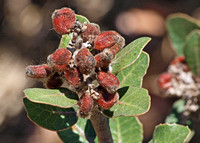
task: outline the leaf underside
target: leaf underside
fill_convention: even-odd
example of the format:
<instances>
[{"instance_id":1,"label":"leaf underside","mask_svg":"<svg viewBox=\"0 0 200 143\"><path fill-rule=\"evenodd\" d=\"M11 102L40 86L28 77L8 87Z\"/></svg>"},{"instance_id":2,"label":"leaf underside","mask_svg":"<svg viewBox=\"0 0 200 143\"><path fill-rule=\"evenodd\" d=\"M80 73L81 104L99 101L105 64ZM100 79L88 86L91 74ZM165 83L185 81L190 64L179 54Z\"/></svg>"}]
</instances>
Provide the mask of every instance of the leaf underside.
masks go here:
<instances>
[{"instance_id":1,"label":"leaf underside","mask_svg":"<svg viewBox=\"0 0 200 143\"><path fill-rule=\"evenodd\" d=\"M77 104L78 96L77 94L65 88L53 89L49 89L35 88L25 89L24 92L26 97L33 102L37 103L41 103L51 105L60 107L67 108L71 107Z\"/></svg>"}]
</instances>

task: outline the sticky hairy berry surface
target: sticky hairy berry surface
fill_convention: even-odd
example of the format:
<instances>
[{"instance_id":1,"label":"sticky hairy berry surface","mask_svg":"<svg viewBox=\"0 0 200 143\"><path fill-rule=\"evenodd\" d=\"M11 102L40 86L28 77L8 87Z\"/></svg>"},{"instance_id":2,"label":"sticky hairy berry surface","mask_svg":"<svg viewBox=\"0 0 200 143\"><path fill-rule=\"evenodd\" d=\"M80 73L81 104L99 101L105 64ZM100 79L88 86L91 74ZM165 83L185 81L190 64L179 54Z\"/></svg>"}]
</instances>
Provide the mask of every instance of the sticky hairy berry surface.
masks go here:
<instances>
[{"instance_id":1,"label":"sticky hairy berry surface","mask_svg":"<svg viewBox=\"0 0 200 143\"><path fill-rule=\"evenodd\" d=\"M112 94L108 93L106 90L100 89L102 90L99 90L100 97L97 101L97 103L101 108L106 109L110 109L114 104L118 102L119 98L119 96L117 92L116 92Z\"/></svg>"},{"instance_id":2,"label":"sticky hairy berry surface","mask_svg":"<svg viewBox=\"0 0 200 143\"><path fill-rule=\"evenodd\" d=\"M86 31L84 31L81 35L82 39L83 37L83 42L84 42L88 41L93 42L96 37L96 36L100 34L100 29L98 25L93 23L88 24L86 25L87 27Z\"/></svg>"},{"instance_id":3,"label":"sticky hairy berry surface","mask_svg":"<svg viewBox=\"0 0 200 143\"><path fill-rule=\"evenodd\" d=\"M111 48L110 46L110 51L114 54L112 55L116 55L121 49L121 48L118 44L114 44Z\"/></svg>"},{"instance_id":4,"label":"sticky hairy berry surface","mask_svg":"<svg viewBox=\"0 0 200 143\"><path fill-rule=\"evenodd\" d=\"M75 62L77 66L82 74L88 74L92 72L93 70L94 72L96 62L95 61L94 57L87 48L84 48L80 49L75 58Z\"/></svg>"},{"instance_id":5,"label":"sticky hairy berry surface","mask_svg":"<svg viewBox=\"0 0 200 143\"><path fill-rule=\"evenodd\" d=\"M109 48L111 47L118 42L119 38L118 33L114 31L108 31L104 32L100 34L96 37L94 41L94 45L95 49L101 50L102 52L105 48Z\"/></svg>"},{"instance_id":6,"label":"sticky hairy berry surface","mask_svg":"<svg viewBox=\"0 0 200 143\"><path fill-rule=\"evenodd\" d=\"M96 63L96 67L99 68L105 68L103 69L108 68L108 66L111 62L111 61L115 56L111 50L109 49L105 49L104 51L100 53L95 56Z\"/></svg>"},{"instance_id":7,"label":"sticky hairy berry surface","mask_svg":"<svg viewBox=\"0 0 200 143\"><path fill-rule=\"evenodd\" d=\"M75 15L74 11L69 8L63 8L55 11L52 15L52 21L54 29L58 34L62 35L62 40L61 38L60 44L55 52L48 56L47 60L47 64L43 65L33 66L28 66L26 69L26 76L33 78L39 78L41 82L42 80L44 87L52 89L61 87L65 87L77 94L79 99L77 103L79 107L77 114L79 117L86 118L90 118L91 112L93 109L93 107L100 107L103 109L109 109L119 100L119 96L117 92L119 85L119 81L116 76L112 74L109 70L110 70L109 65L115 57L118 52L123 48L125 41L121 35L114 31L106 31L101 33L99 25L94 23L84 22L84 18L81 16Z\"/></svg>"},{"instance_id":8,"label":"sticky hairy berry surface","mask_svg":"<svg viewBox=\"0 0 200 143\"><path fill-rule=\"evenodd\" d=\"M111 94L116 92L119 86L119 81L115 75L108 71L106 72L101 71L97 73L99 74L98 75L97 80L99 84Z\"/></svg>"},{"instance_id":9,"label":"sticky hairy berry surface","mask_svg":"<svg viewBox=\"0 0 200 143\"><path fill-rule=\"evenodd\" d=\"M49 66L45 64L43 65L31 65L26 68L26 76L33 78L46 78L51 72L51 70Z\"/></svg>"},{"instance_id":10,"label":"sticky hairy berry surface","mask_svg":"<svg viewBox=\"0 0 200 143\"><path fill-rule=\"evenodd\" d=\"M81 75L77 68L73 67L75 68L71 68L65 71L64 74L65 79L69 85L69 86L74 87L78 87L81 83L82 76Z\"/></svg>"},{"instance_id":11,"label":"sticky hairy berry surface","mask_svg":"<svg viewBox=\"0 0 200 143\"><path fill-rule=\"evenodd\" d=\"M71 29L75 26L75 22L76 20L74 11L69 8L64 8L54 11L53 15L52 16L52 21L54 29L57 33L61 35L70 33Z\"/></svg>"},{"instance_id":12,"label":"sticky hairy berry surface","mask_svg":"<svg viewBox=\"0 0 200 143\"><path fill-rule=\"evenodd\" d=\"M78 103L79 107L79 109L78 113L81 117L86 118L88 117L93 107L94 101L92 97L90 95L86 94L82 96Z\"/></svg>"},{"instance_id":13,"label":"sticky hairy berry surface","mask_svg":"<svg viewBox=\"0 0 200 143\"><path fill-rule=\"evenodd\" d=\"M48 64L55 70L59 72L61 72L65 71L68 67L72 55L70 51L66 49L57 49L53 54L48 57Z\"/></svg>"}]
</instances>

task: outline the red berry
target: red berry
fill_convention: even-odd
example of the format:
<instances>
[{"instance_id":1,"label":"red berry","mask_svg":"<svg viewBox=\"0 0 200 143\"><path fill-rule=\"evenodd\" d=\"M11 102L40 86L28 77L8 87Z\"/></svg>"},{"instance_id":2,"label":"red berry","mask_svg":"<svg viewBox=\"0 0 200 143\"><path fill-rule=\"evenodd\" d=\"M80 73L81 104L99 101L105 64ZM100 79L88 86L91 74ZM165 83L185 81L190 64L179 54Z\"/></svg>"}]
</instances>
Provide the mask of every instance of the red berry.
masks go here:
<instances>
[{"instance_id":1,"label":"red berry","mask_svg":"<svg viewBox=\"0 0 200 143\"><path fill-rule=\"evenodd\" d=\"M117 44L116 44L111 47L110 48L110 49L115 56L121 49L121 47Z\"/></svg>"},{"instance_id":2,"label":"red berry","mask_svg":"<svg viewBox=\"0 0 200 143\"><path fill-rule=\"evenodd\" d=\"M31 78L45 78L51 74L51 70L49 66L45 64L41 65L31 65L27 67L26 68L26 76L30 77Z\"/></svg>"},{"instance_id":3,"label":"red berry","mask_svg":"<svg viewBox=\"0 0 200 143\"><path fill-rule=\"evenodd\" d=\"M112 94L111 94L104 90L101 90L99 91L100 97L97 101L97 103L101 108L106 109L110 109L117 101L118 103L119 97L119 96L117 92Z\"/></svg>"},{"instance_id":4,"label":"red berry","mask_svg":"<svg viewBox=\"0 0 200 143\"><path fill-rule=\"evenodd\" d=\"M125 39L120 35L119 36L118 34L119 38L118 42L111 47L110 48L110 49L113 53L115 55L124 47L125 43Z\"/></svg>"},{"instance_id":5,"label":"red berry","mask_svg":"<svg viewBox=\"0 0 200 143\"><path fill-rule=\"evenodd\" d=\"M75 16L75 15L74 11L69 8L64 8L54 11L54 13L52 15L52 20L53 26L55 30L57 33L62 35L64 34L68 34L70 33L72 28L74 28L76 19Z\"/></svg>"},{"instance_id":6,"label":"red berry","mask_svg":"<svg viewBox=\"0 0 200 143\"><path fill-rule=\"evenodd\" d=\"M57 49L53 54L49 56L47 61L50 66L54 68L53 69L59 72L61 72L65 71L68 67L72 55L70 51L66 49Z\"/></svg>"},{"instance_id":7,"label":"red berry","mask_svg":"<svg viewBox=\"0 0 200 143\"><path fill-rule=\"evenodd\" d=\"M164 90L166 90L170 88L171 87L170 82L173 76L172 74L168 73L164 73L160 75L158 79L158 83L160 88Z\"/></svg>"},{"instance_id":8,"label":"red berry","mask_svg":"<svg viewBox=\"0 0 200 143\"><path fill-rule=\"evenodd\" d=\"M83 37L83 42L84 42L88 41L93 42L96 36L100 34L100 29L98 25L93 23L88 24L86 25L87 27L86 31L84 31L81 35L82 39Z\"/></svg>"},{"instance_id":9,"label":"red berry","mask_svg":"<svg viewBox=\"0 0 200 143\"><path fill-rule=\"evenodd\" d=\"M70 87L75 87L75 88L79 86L81 83L81 78L82 80L81 75L77 68L72 68L74 69L71 68L69 69L64 72L64 76L67 82Z\"/></svg>"},{"instance_id":10,"label":"red berry","mask_svg":"<svg viewBox=\"0 0 200 143\"><path fill-rule=\"evenodd\" d=\"M54 75L49 78L46 82L47 83L44 83L46 87L51 89L61 87L63 83L63 81L61 77L58 73L55 73Z\"/></svg>"},{"instance_id":11,"label":"red berry","mask_svg":"<svg viewBox=\"0 0 200 143\"><path fill-rule=\"evenodd\" d=\"M119 44L118 45L121 50L122 46L124 46L124 38L116 32L114 31L107 31L105 32L104 32L100 34L95 38L94 43L95 49L103 51L105 48L109 48L115 45L115 44Z\"/></svg>"},{"instance_id":12,"label":"red berry","mask_svg":"<svg viewBox=\"0 0 200 143\"><path fill-rule=\"evenodd\" d=\"M95 66L95 60L93 56L87 48L84 48L80 49L75 57L75 62L77 66L82 74L88 74L92 72L93 70L94 72Z\"/></svg>"},{"instance_id":13,"label":"red berry","mask_svg":"<svg viewBox=\"0 0 200 143\"><path fill-rule=\"evenodd\" d=\"M104 69L108 68L108 66L111 62L111 61L114 57L115 56L111 50L109 49L104 49L104 51L100 53L95 56L96 63L96 67L99 68L104 68Z\"/></svg>"},{"instance_id":14,"label":"red berry","mask_svg":"<svg viewBox=\"0 0 200 143\"><path fill-rule=\"evenodd\" d=\"M84 94L86 95L83 95L80 99L78 103L79 107L78 115L83 118L87 118L90 114L91 111L93 107L94 101L92 97L88 94Z\"/></svg>"},{"instance_id":15,"label":"red berry","mask_svg":"<svg viewBox=\"0 0 200 143\"><path fill-rule=\"evenodd\" d=\"M106 72L101 71L99 72L98 73L97 80L99 84L111 94L115 93L117 90L119 86L119 81L115 75L108 71Z\"/></svg>"},{"instance_id":16,"label":"red berry","mask_svg":"<svg viewBox=\"0 0 200 143\"><path fill-rule=\"evenodd\" d=\"M171 64L174 65L178 64L179 63L183 63L185 61L185 57L184 56L180 56L178 57L177 57L173 60Z\"/></svg>"}]
</instances>

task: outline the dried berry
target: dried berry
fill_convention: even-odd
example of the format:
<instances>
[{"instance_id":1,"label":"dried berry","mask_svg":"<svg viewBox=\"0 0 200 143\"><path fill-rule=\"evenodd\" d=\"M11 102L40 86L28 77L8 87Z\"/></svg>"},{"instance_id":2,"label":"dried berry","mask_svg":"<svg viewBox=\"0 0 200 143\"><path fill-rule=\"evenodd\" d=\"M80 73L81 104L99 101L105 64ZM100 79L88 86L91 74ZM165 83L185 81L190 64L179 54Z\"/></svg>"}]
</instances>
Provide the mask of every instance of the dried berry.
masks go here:
<instances>
[{"instance_id":1,"label":"dried berry","mask_svg":"<svg viewBox=\"0 0 200 143\"><path fill-rule=\"evenodd\" d=\"M87 28L81 35L82 39L83 37L83 42L90 41L92 43L96 37L96 36L100 34L100 29L98 25L93 23L88 24L87 25L86 24Z\"/></svg>"},{"instance_id":2,"label":"dried berry","mask_svg":"<svg viewBox=\"0 0 200 143\"><path fill-rule=\"evenodd\" d=\"M96 62L95 61L95 60L93 56L87 48L83 48L79 50L75 57L75 63L79 69L82 74L88 74L92 72L93 70L94 72Z\"/></svg>"},{"instance_id":3,"label":"dried berry","mask_svg":"<svg viewBox=\"0 0 200 143\"><path fill-rule=\"evenodd\" d=\"M99 68L104 68L104 69L108 68L108 66L111 62L111 61L114 57L115 56L111 50L109 49L104 49L104 51L100 53L95 56L96 63L96 67Z\"/></svg>"},{"instance_id":4,"label":"dried berry","mask_svg":"<svg viewBox=\"0 0 200 143\"><path fill-rule=\"evenodd\" d=\"M63 83L63 79L61 77L58 73L56 73L48 79L47 80L44 84L44 86L48 87L46 88L52 89L56 88L61 87Z\"/></svg>"},{"instance_id":5,"label":"dried berry","mask_svg":"<svg viewBox=\"0 0 200 143\"><path fill-rule=\"evenodd\" d=\"M26 76L30 77L31 78L45 78L51 74L51 70L49 66L45 64L41 65L31 65L27 67L26 68Z\"/></svg>"},{"instance_id":6,"label":"dried berry","mask_svg":"<svg viewBox=\"0 0 200 143\"><path fill-rule=\"evenodd\" d=\"M76 19L75 16L75 15L74 11L69 8L64 8L54 11L54 13L52 15L52 20L53 26L55 30L58 34L62 34L61 35L70 33L72 28L74 28Z\"/></svg>"},{"instance_id":7,"label":"dried berry","mask_svg":"<svg viewBox=\"0 0 200 143\"><path fill-rule=\"evenodd\" d=\"M99 84L111 94L115 93L117 90L119 86L119 81L115 75L108 71L106 72L101 71L99 72L98 73L97 80Z\"/></svg>"},{"instance_id":8,"label":"dried berry","mask_svg":"<svg viewBox=\"0 0 200 143\"><path fill-rule=\"evenodd\" d=\"M112 94L108 93L106 90L100 89L99 91L100 97L97 101L97 103L101 108L106 109L110 109L114 104L118 102L119 98L119 96L117 92Z\"/></svg>"},{"instance_id":9,"label":"dried berry","mask_svg":"<svg viewBox=\"0 0 200 143\"><path fill-rule=\"evenodd\" d=\"M94 43L95 49L97 49L101 51L102 51L106 48L110 48L116 44L117 48L115 47L112 49L117 49L116 53L119 52L119 48L121 51L121 49L124 45L124 38L116 32L114 31L107 31L105 32L104 32L100 34L95 38Z\"/></svg>"},{"instance_id":10,"label":"dried berry","mask_svg":"<svg viewBox=\"0 0 200 143\"><path fill-rule=\"evenodd\" d=\"M160 75L158 79L158 83L160 88L164 90L166 90L170 88L171 86L170 82L173 76L172 74L168 73L164 73Z\"/></svg>"},{"instance_id":11,"label":"dried berry","mask_svg":"<svg viewBox=\"0 0 200 143\"><path fill-rule=\"evenodd\" d=\"M90 115L90 113L93 107L94 101L92 97L87 93L81 97L78 103L79 108L78 115L83 118L88 118Z\"/></svg>"},{"instance_id":12,"label":"dried berry","mask_svg":"<svg viewBox=\"0 0 200 143\"><path fill-rule=\"evenodd\" d=\"M75 87L75 88L79 86L81 84L81 80L82 78L80 73L77 68L73 67L75 68L71 68L67 70L64 72L64 76L67 82L70 87Z\"/></svg>"},{"instance_id":13,"label":"dried berry","mask_svg":"<svg viewBox=\"0 0 200 143\"><path fill-rule=\"evenodd\" d=\"M65 71L68 67L72 55L70 51L66 49L57 49L53 54L48 56L48 60L47 61L49 65L49 66L53 67L54 70L60 72L61 72Z\"/></svg>"}]
</instances>

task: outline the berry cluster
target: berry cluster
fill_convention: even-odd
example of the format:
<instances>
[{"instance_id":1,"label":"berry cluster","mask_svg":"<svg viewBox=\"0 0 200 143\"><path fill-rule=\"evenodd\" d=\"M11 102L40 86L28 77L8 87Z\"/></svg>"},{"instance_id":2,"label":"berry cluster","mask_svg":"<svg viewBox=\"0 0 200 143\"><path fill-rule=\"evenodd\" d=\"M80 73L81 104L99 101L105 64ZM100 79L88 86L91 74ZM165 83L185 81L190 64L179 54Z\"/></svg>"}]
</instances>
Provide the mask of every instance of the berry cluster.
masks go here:
<instances>
[{"instance_id":1,"label":"berry cluster","mask_svg":"<svg viewBox=\"0 0 200 143\"><path fill-rule=\"evenodd\" d=\"M48 56L47 60L47 64L39 65L31 65L26 68L26 75L31 78L36 78L41 80L46 88L57 88L63 86L77 93L79 97L78 105L79 107L78 116L85 118L90 116L90 113L94 106L98 106L102 109L109 109L118 101L119 97L117 91L119 84L118 78L109 71L109 65L115 56L123 47L125 42L123 37L114 31L106 31L101 33L100 29L98 25L93 23L81 23L76 17L75 12L68 8L63 8L58 10L53 13L52 18L54 29L59 35L69 34L73 35L70 41L68 46L64 48L59 48L52 54Z\"/></svg>"},{"instance_id":2,"label":"berry cluster","mask_svg":"<svg viewBox=\"0 0 200 143\"><path fill-rule=\"evenodd\" d=\"M198 96L200 95L200 82L198 78L194 76L185 62L185 57L183 56L179 56L181 57L178 57L173 60L168 68L167 72L160 75L158 79L158 83L160 88L161 88L166 96L176 96L181 97L186 100L186 110L188 110L188 113L197 111L200 107L199 108L199 103L200 101Z\"/></svg>"}]
</instances>

